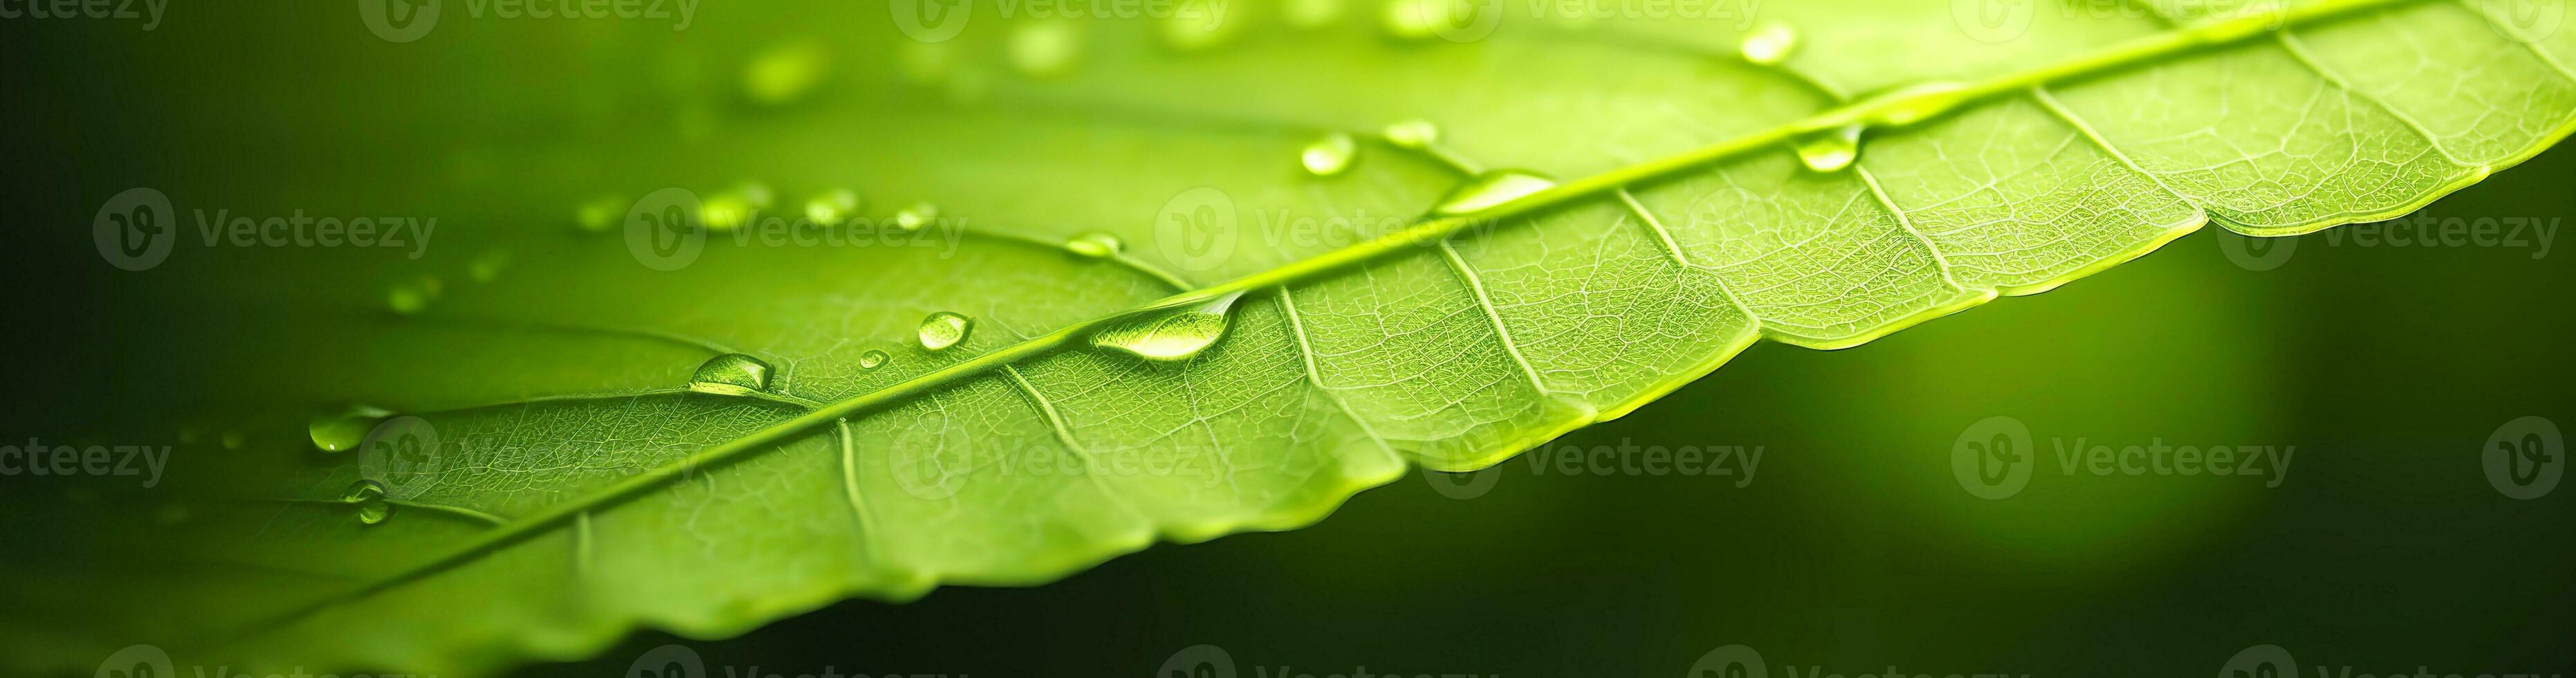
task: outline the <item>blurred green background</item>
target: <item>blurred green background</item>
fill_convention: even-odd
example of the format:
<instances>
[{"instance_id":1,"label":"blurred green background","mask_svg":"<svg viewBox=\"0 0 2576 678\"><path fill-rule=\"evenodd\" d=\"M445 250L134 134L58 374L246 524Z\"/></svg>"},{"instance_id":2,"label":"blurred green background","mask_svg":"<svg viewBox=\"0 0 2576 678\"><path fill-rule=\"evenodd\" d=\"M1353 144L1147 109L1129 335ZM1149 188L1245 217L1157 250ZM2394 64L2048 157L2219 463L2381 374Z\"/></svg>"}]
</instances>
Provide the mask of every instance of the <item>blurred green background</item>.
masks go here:
<instances>
[{"instance_id":1,"label":"blurred green background","mask_svg":"<svg viewBox=\"0 0 2576 678\"><path fill-rule=\"evenodd\" d=\"M1310 529L1148 549L1040 588L945 588L914 604L843 603L730 639L697 642L645 632L585 663L528 666L522 675L621 675L640 652L686 641L715 665L783 674L1143 675L1191 644L1223 646L1240 668L1317 674L1679 675L1713 647L1749 644L1773 666L1856 674L2207 675L2248 645L2280 644L2307 670L2350 666L2355 674L2565 672L2576 666L2576 489L2521 502L2490 488L2476 455L2499 424L2529 414L2576 426L2575 285L2568 254L2528 247L2402 247L2307 235L2282 267L2252 272L2221 255L2221 236L2204 231L2130 264L2036 297L2008 299L1847 351L1824 353L1767 344L1633 416L1580 431L1548 446L1761 446L1753 478L1573 474L1507 461L1484 495L1452 499L1418 473L1364 494ZM157 320L131 317L171 285L258 289L258 281L124 275L96 259L88 223L99 202L130 186L157 186L188 204L215 195L249 213L278 208L456 214L452 228L561 227L575 201L608 188L711 184L873 152L806 139L807 157L763 157L750 140L921 103L921 91L874 84L902 65L871 5L756 3L757 12L703 8L688 31L621 21L453 21L419 44L387 44L364 29L344 2L174 7L159 27L90 20L0 22L11 197L4 208L22 240L9 249L12 398L2 432L60 438L114 423L151 397L118 346ZM1950 474L1951 446L1971 424L1995 414L2018 418L2047 443L2296 446L2278 488L2254 478L2060 475L2044 456L2028 489L2003 501L1970 496ZM2576 156L2560 149L2427 208L2434 217L2560 219L2576 213ZM789 106L740 92L746 71L784 46L831 55L819 85ZM200 309L170 333L220 336L223 309ZM21 510L48 500L18 477L9 503Z\"/></svg>"}]
</instances>

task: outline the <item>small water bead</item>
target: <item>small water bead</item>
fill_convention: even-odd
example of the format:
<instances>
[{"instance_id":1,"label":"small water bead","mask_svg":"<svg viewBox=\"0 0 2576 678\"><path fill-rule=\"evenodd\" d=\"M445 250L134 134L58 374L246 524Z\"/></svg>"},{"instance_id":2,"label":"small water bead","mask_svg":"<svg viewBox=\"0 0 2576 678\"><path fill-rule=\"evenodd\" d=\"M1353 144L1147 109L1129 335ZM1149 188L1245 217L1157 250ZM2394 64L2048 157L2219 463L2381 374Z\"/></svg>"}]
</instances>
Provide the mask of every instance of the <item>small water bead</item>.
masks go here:
<instances>
[{"instance_id":1,"label":"small water bead","mask_svg":"<svg viewBox=\"0 0 2576 678\"><path fill-rule=\"evenodd\" d=\"M1811 170L1819 172L1836 172L1850 167L1856 159L1859 151L1859 140L1865 126L1854 124L1837 129L1819 133L1797 140L1793 144L1802 163Z\"/></svg>"},{"instance_id":2,"label":"small water bead","mask_svg":"<svg viewBox=\"0 0 2576 678\"><path fill-rule=\"evenodd\" d=\"M1230 4L1221 0L1182 0L1170 16L1159 22L1158 30L1165 44L1177 50L1190 51L1207 49L1223 42L1232 32L1233 25L1226 21L1224 10Z\"/></svg>"},{"instance_id":3,"label":"small water bead","mask_svg":"<svg viewBox=\"0 0 2576 678\"><path fill-rule=\"evenodd\" d=\"M1113 234L1100 231L1086 231L1070 237L1065 243L1066 249L1074 254L1088 258L1107 258L1118 254L1123 251L1123 241Z\"/></svg>"},{"instance_id":4,"label":"small water bead","mask_svg":"<svg viewBox=\"0 0 2576 678\"><path fill-rule=\"evenodd\" d=\"M764 362L750 356L736 353L726 353L711 358L696 369L687 385L688 390L721 395L740 395L767 389L772 368Z\"/></svg>"},{"instance_id":5,"label":"small water bead","mask_svg":"<svg viewBox=\"0 0 2576 678\"><path fill-rule=\"evenodd\" d=\"M308 436L318 449L328 452L340 452L357 448L375 427L395 414L388 410L358 404L344 411L317 416L308 425Z\"/></svg>"},{"instance_id":6,"label":"small water bead","mask_svg":"<svg viewBox=\"0 0 2576 678\"><path fill-rule=\"evenodd\" d=\"M771 105L790 103L803 97L822 81L828 70L829 55L819 42L801 41L775 46L753 57L744 67L742 86L746 95L756 102Z\"/></svg>"},{"instance_id":7,"label":"small water bead","mask_svg":"<svg viewBox=\"0 0 2576 678\"><path fill-rule=\"evenodd\" d=\"M576 214L577 224L581 230L593 232L606 231L617 226L629 210L632 202L624 196L611 194L599 197L583 203L577 207Z\"/></svg>"},{"instance_id":8,"label":"small water bead","mask_svg":"<svg viewBox=\"0 0 2576 678\"><path fill-rule=\"evenodd\" d=\"M1009 58L1014 67L1024 74L1042 77L1061 75L1071 71L1078 61L1082 38L1078 24L1065 21L1037 21L1020 25L1011 33L1007 47Z\"/></svg>"},{"instance_id":9,"label":"small water bead","mask_svg":"<svg viewBox=\"0 0 2576 678\"><path fill-rule=\"evenodd\" d=\"M357 516L362 524L370 526L380 524L388 520L395 511L395 505L389 500L377 500L359 504Z\"/></svg>"},{"instance_id":10,"label":"small water bead","mask_svg":"<svg viewBox=\"0 0 2576 678\"><path fill-rule=\"evenodd\" d=\"M1301 155L1301 163L1308 172L1318 176L1331 176L1341 173L1350 167L1357 151L1356 142L1351 135L1339 131L1330 133L1306 146Z\"/></svg>"},{"instance_id":11,"label":"small water bead","mask_svg":"<svg viewBox=\"0 0 2576 678\"><path fill-rule=\"evenodd\" d=\"M1288 0L1282 9L1284 17L1291 26L1299 28L1314 28L1323 26L1338 18L1342 10L1342 0Z\"/></svg>"},{"instance_id":12,"label":"small water bead","mask_svg":"<svg viewBox=\"0 0 2576 678\"><path fill-rule=\"evenodd\" d=\"M1974 94L1966 84L1955 82L1941 81L1914 84L1866 99L1862 105L1884 107L1874 112L1868 120L1869 124L1891 126L1910 125L1943 114L1969 101Z\"/></svg>"},{"instance_id":13,"label":"small water bead","mask_svg":"<svg viewBox=\"0 0 2576 678\"><path fill-rule=\"evenodd\" d=\"M1403 39L1422 40L1440 36L1440 31L1450 27L1465 27L1470 25L1477 8L1475 4L1450 0L1390 0L1384 7L1381 17L1382 28L1392 35Z\"/></svg>"},{"instance_id":14,"label":"small water bead","mask_svg":"<svg viewBox=\"0 0 2576 678\"><path fill-rule=\"evenodd\" d=\"M362 479L354 482L345 488L338 500L343 503L358 504L386 499L391 490L384 482L374 479Z\"/></svg>"},{"instance_id":15,"label":"small water bead","mask_svg":"<svg viewBox=\"0 0 2576 678\"><path fill-rule=\"evenodd\" d=\"M1161 361L1185 360L1199 354L1222 337L1228 326L1230 308L1244 293L1237 292L1202 305L1131 320L1105 329L1092 336L1094 346L1121 350L1148 360Z\"/></svg>"},{"instance_id":16,"label":"small water bead","mask_svg":"<svg viewBox=\"0 0 2576 678\"><path fill-rule=\"evenodd\" d=\"M1744 58L1749 62L1759 65L1776 65L1784 61L1797 47L1799 37L1794 28L1774 21L1758 26L1744 37L1739 48Z\"/></svg>"},{"instance_id":17,"label":"small water bead","mask_svg":"<svg viewBox=\"0 0 2576 678\"><path fill-rule=\"evenodd\" d=\"M931 314L924 319L918 330L918 338L923 348L933 351L941 351L961 343L969 334L973 321L967 317L956 313L943 311Z\"/></svg>"},{"instance_id":18,"label":"small water bead","mask_svg":"<svg viewBox=\"0 0 2576 678\"><path fill-rule=\"evenodd\" d=\"M487 283L497 279L498 275L506 268L511 258L510 251L498 249L485 249L469 262L468 268L469 278L477 283Z\"/></svg>"},{"instance_id":19,"label":"small water bead","mask_svg":"<svg viewBox=\"0 0 2576 678\"><path fill-rule=\"evenodd\" d=\"M815 223L825 225L838 225L857 212L861 205L858 195L850 189L842 188L828 191L809 199L805 206L805 215Z\"/></svg>"},{"instance_id":20,"label":"small water bead","mask_svg":"<svg viewBox=\"0 0 2576 678\"><path fill-rule=\"evenodd\" d=\"M700 205L700 219L705 228L713 230L729 230L742 226L750 220L757 207L749 197L738 193L721 193L706 198Z\"/></svg>"},{"instance_id":21,"label":"small water bead","mask_svg":"<svg viewBox=\"0 0 2576 678\"><path fill-rule=\"evenodd\" d=\"M879 350L870 350L862 353L858 360L858 366L864 370L873 370L885 364L891 358L886 352Z\"/></svg>"},{"instance_id":22,"label":"small water bead","mask_svg":"<svg viewBox=\"0 0 2576 678\"><path fill-rule=\"evenodd\" d=\"M1394 123L1385 127L1382 133L1389 143L1400 148L1413 149L1423 149L1439 142L1441 134L1439 128L1428 120L1412 119Z\"/></svg>"},{"instance_id":23,"label":"small water bead","mask_svg":"<svg viewBox=\"0 0 2576 678\"><path fill-rule=\"evenodd\" d=\"M939 218L940 212L937 206L928 202L919 202L898 212L896 216L896 225L904 231L917 231L929 225Z\"/></svg>"},{"instance_id":24,"label":"small water bead","mask_svg":"<svg viewBox=\"0 0 2576 678\"><path fill-rule=\"evenodd\" d=\"M1472 213L1554 187L1555 181L1532 172L1506 169L1490 171L1472 178L1455 188L1438 202L1431 210L1434 215L1454 215Z\"/></svg>"},{"instance_id":25,"label":"small water bead","mask_svg":"<svg viewBox=\"0 0 2576 678\"><path fill-rule=\"evenodd\" d=\"M396 313L406 315L415 314L423 310L443 293L443 285L439 279L427 275L410 280L396 283L388 289L387 297L388 307Z\"/></svg>"}]
</instances>

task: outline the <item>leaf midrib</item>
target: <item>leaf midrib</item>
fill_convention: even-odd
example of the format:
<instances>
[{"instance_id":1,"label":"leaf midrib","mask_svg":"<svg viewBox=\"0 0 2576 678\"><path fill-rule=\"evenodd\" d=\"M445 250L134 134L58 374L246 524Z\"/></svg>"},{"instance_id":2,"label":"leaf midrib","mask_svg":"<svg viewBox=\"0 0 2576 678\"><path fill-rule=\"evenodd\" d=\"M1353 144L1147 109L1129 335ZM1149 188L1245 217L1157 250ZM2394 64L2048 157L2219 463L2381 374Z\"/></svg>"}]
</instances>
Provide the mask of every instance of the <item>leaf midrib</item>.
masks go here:
<instances>
[{"instance_id":1,"label":"leaf midrib","mask_svg":"<svg viewBox=\"0 0 2576 678\"><path fill-rule=\"evenodd\" d=\"M1893 110L1918 107L1948 99L1940 113L2048 84L2092 78L2205 47L2248 41L2280 29L2326 21L2369 10L2421 3L2430 0L2323 0L2313 3L2190 26L2144 36L2067 60L1971 83L1952 90L1868 99L1838 106L1807 118L1685 152L1575 180L1473 212L1427 219L1393 233L1212 286L1182 292L1121 312L1063 327L880 389L825 405L799 416L705 449L501 525L447 554L348 591L287 612L246 630L254 634L328 607L360 599L463 564L569 522L589 512L642 495L694 471L739 460L798 435L1062 348L1120 321L1155 312L1204 303L1226 295L1290 285L1448 237L1468 227L1537 211L1774 147L1801 137L1871 120Z\"/></svg>"}]
</instances>

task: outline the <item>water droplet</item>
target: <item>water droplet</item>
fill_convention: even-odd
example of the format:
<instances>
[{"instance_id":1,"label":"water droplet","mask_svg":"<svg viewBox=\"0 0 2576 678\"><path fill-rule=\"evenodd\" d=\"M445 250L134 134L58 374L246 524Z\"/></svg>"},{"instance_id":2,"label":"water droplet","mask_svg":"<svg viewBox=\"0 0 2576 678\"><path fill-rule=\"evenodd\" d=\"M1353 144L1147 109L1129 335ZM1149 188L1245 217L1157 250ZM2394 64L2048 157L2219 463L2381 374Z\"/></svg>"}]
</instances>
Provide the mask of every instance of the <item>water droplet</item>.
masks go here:
<instances>
[{"instance_id":1,"label":"water droplet","mask_svg":"<svg viewBox=\"0 0 2576 678\"><path fill-rule=\"evenodd\" d=\"M693 391L725 395L740 395L768 388L771 369L768 364L750 356L736 353L726 353L711 358L698 367L690 378L686 388Z\"/></svg>"},{"instance_id":2,"label":"water droplet","mask_svg":"<svg viewBox=\"0 0 2576 678\"><path fill-rule=\"evenodd\" d=\"M1799 36L1793 28L1785 24L1770 22L1759 26L1745 36L1740 44L1740 51L1746 60L1757 65L1776 65L1785 60L1797 47Z\"/></svg>"},{"instance_id":3,"label":"water droplet","mask_svg":"<svg viewBox=\"0 0 2576 678\"><path fill-rule=\"evenodd\" d=\"M1434 123L1426 120L1412 119L1389 124L1382 133L1391 144L1401 148L1412 149L1422 149L1439 142L1440 131Z\"/></svg>"},{"instance_id":4,"label":"water droplet","mask_svg":"<svg viewBox=\"0 0 2576 678\"><path fill-rule=\"evenodd\" d=\"M1554 187L1557 183L1541 175L1521 170L1493 170L1472 178L1455 188L1433 207L1432 213L1436 215L1455 215L1475 212Z\"/></svg>"},{"instance_id":5,"label":"water droplet","mask_svg":"<svg viewBox=\"0 0 2576 678\"><path fill-rule=\"evenodd\" d=\"M896 216L896 225L905 231L917 231L934 222L939 216L940 212L937 206L928 202L919 202L898 212Z\"/></svg>"},{"instance_id":6,"label":"water droplet","mask_svg":"<svg viewBox=\"0 0 2576 678\"><path fill-rule=\"evenodd\" d=\"M623 196L611 194L599 197L581 204L577 209L577 224L582 230L596 232L605 231L617 226L631 206L631 201Z\"/></svg>"},{"instance_id":7,"label":"water droplet","mask_svg":"<svg viewBox=\"0 0 2576 678\"><path fill-rule=\"evenodd\" d=\"M757 208L749 197L739 193L720 193L706 198L700 205L700 219L704 226L711 230L730 230L741 226L748 222Z\"/></svg>"},{"instance_id":8,"label":"water droplet","mask_svg":"<svg viewBox=\"0 0 2576 678\"><path fill-rule=\"evenodd\" d=\"M861 204L858 195L850 189L843 188L831 190L808 200L805 206L805 215L816 223L826 225L838 225L857 212Z\"/></svg>"},{"instance_id":9,"label":"water droplet","mask_svg":"<svg viewBox=\"0 0 2576 678\"><path fill-rule=\"evenodd\" d=\"M1330 133L1306 146L1301 155L1301 162L1306 170L1318 176L1331 176L1342 172L1351 165L1357 150L1356 142L1349 134L1337 131Z\"/></svg>"},{"instance_id":10,"label":"water droplet","mask_svg":"<svg viewBox=\"0 0 2576 678\"><path fill-rule=\"evenodd\" d=\"M1086 231L1070 237L1065 243L1065 247L1074 254L1089 258L1104 258L1116 255L1123 250L1123 242L1115 235L1100 231Z\"/></svg>"},{"instance_id":11,"label":"water droplet","mask_svg":"<svg viewBox=\"0 0 2576 678\"><path fill-rule=\"evenodd\" d=\"M1859 140L1864 127L1856 123L1838 129L1817 133L1795 141L1794 145L1799 158L1809 169L1819 172L1835 172L1850 167L1856 159L1859 149Z\"/></svg>"},{"instance_id":12,"label":"water droplet","mask_svg":"<svg viewBox=\"0 0 2576 678\"><path fill-rule=\"evenodd\" d=\"M427 275L412 280L399 282L389 288L387 299L389 308L396 313L406 315L416 314L424 309L442 294L443 285L439 279Z\"/></svg>"},{"instance_id":13,"label":"water droplet","mask_svg":"<svg viewBox=\"0 0 2576 678\"><path fill-rule=\"evenodd\" d=\"M1228 3L1214 0L1182 0L1172 14L1159 23L1158 28L1165 43L1174 49L1189 51L1205 49L1221 43L1231 32L1231 25L1226 22L1223 10Z\"/></svg>"},{"instance_id":14,"label":"water droplet","mask_svg":"<svg viewBox=\"0 0 2576 678\"><path fill-rule=\"evenodd\" d=\"M800 41L773 47L753 57L744 67L742 84L746 95L758 103L776 105L793 102L810 92L824 77L828 69L829 55L818 42Z\"/></svg>"},{"instance_id":15,"label":"water droplet","mask_svg":"<svg viewBox=\"0 0 2576 678\"><path fill-rule=\"evenodd\" d=\"M308 435L318 449L328 452L339 452L354 449L360 445L368 433L395 413L380 408L358 405L344 411L317 416L308 424Z\"/></svg>"},{"instance_id":16,"label":"water droplet","mask_svg":"<svg viewBox=\"0 0 2576 678\"><path fill-rule=\"evenodd\" d=\"M1910 125L1942 114L1968 101L1971 95L1967 84L1943 81L1914 84L1869 98L1861 106L1885 106L1874 112L1869 120L1871 124L1894 126Z\"/></svg>"},{"instance_id":17,"label":"water droplet","mask_svg":"<svg viewBox=\"0 0 2576 678\"><path fill-rule=\"evenodd\" d=\"M1148 360L1163 361L1185 360L1198 354L1221 338L1228 325L1228 311L1243 293L1237 292L1201 305L1134 319L1112 326L1093 335L1092 342L1097 347L1118 349Z\"/></svg>"},{"instance_id":18,"label":"water droplet","mask_svg":"<svg viewBox=\"0 0 2576 678\"><path fill-rule=\"evenodd\" d=\"M1388 33L1398 38L1418 40L1428 39L1439 35L1438 31L1448 27L1466 27L1470 25L1478 8L1475 3L1446 0L1391 0L1383 7L1382 26Z\"/></svg>"},{"instance_id":19,"label":"water droplet","mask_svg":"<svg viewBox=\"0 0 2576 678\"><path fill-rule=\"evenodd\" d=\"M1288 23L1296 28L1313 28L1325 25L1338 17L1342 9L1342 0L1288 0L1283 8L1283 13Z\"/></svg>"},{"instance_id":20,"label":"water droplet","mask_svg":"<svg viewBox=\"0 0 2576 678\"><path fill-rule=\"evenodd\" d=\"M495 249L485 249L469 262L468 271L470 279L479 283L487 283L493 281L508 265L511 255L507 250Z\"/></svg>"},{"instance_id":21,"label":"water droplet","mask_svg":"<svg viewBox=\"0 0 2576 678\"><path fill-rule=\"evenodd\" d=\"M865 352L859 357L858 366L864 370L873 370L885 364L891 358L886 352L879 350L870 350Z\"/></svg>"},{"instance_id":22,"label":"water droplet","mask_svg":"<svg viewBox=\"0 0 2576 678\"><path fill-rule=\"evenodd\" d=\"M389 494L390 488L384 483L375 479L360 479L347 486L338 500L344 503L356 504L382 500Z\"/></svg>"},{"instance_id":23,"label":"water droplet","mask_svg":"<svg viewBox=\"0 0 2576 678\"><path fill-rule=\"evenodd\" d=\"M387 500L378 499L360 504L357 516L361 523L370 526L380 524L388 520L395 510L395 505Z\"/></svg>"},{"instance_id":24,"label":"water droplet","mask_svg":"<svg viewBox=\"0 0 2576 678\"><path fill-rule=\"evenodd\" d=\"M960 343L967 337L972 325L972 320L960 314L944 311L931 314L924 319L918 330L918 337L921 344L925 349L936 351L944 350Z\"/></svg>"},{"instance_id":25,"label":"water droplet","mask_svg":"<svg viewBox=\"0 0 2576 678\"><path fill-rule=\"evenodd\" d=\"M1078 61L1081 45L1081 36L1078 24L1062 21L1040 21L1022 24L1013 30L1006 48L1013 67L1025 74L1042 77L1060 75L1071 71Z\"/></svg>"}]
</instances>

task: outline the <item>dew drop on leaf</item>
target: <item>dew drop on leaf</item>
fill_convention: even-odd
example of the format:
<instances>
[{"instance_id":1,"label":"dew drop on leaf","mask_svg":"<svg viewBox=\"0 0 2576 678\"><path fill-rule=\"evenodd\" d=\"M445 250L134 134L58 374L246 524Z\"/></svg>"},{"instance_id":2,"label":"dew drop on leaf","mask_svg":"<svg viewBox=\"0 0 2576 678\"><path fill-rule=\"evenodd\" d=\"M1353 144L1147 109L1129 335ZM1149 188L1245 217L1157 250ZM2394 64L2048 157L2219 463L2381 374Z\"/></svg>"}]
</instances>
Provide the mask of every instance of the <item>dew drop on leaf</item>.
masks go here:
<instances>
[{"instance_id":1,"label":"dew drop on leaf","mask_svg":"<svg viewBox=\"0 0 2576 678\"><path fill-rule=\"evenodd\" d=\"M362 443L366 435L387 418L393 416L393 412L379 408L361 405L349 407L346 411L326 414L315 417L308 425L308 435L318 449L328 452L339 452L354 449Z\"/></svg>"},{"instance_id":2,"label":"dew drop on leaf","mask_svg":"<svg viewBox=\"0 0 2576 678\"><path fill-rule=\"evenodd\" d=\"M808 200L805 206L805 216L818 224L827 225L838 225L854 214L861 205L858 195L850 189L841 188L827 191Z\"/></svg>"},{"instance_id":3,"label":"dew drop on leaf","mask_svg":"<svg viewBox=\"0 0 2576 678\"><path fill-rule=\"evenodd\" d=\"M770 366L754 357L737 353L726 353L711 358L697 368L687 384L688 390L721 395L739 395L766 389L770 378Z\"/></svg>"},{"instance_id":4,"label":"dew drop on leaf","mask_svg":"<svg viewBox=\"0 0 2576 678\"><path fill-rule=\"evenodd\" d=\"M1819 172L1836 172L1850 167L1857 158L1863 125L1853 124L1837 129L1811 135L1793 142L1798 156L1803 164L1810 169Z\"/></svg>"},{"instance_id":5,"label":"dew drop on leaf","mask_svg":"<svg viewBox=\"0 0 2576 678\"><path fill-rule=\"evenodd\" d=\"M960 343L967 337L972 325L972 320L960 314L942 311L927 316L920 325L918 332L918 338L923 348L934 351L944 350Z\"/></svg>"},{"instance_id":6,"label":"dew drop on leaf","mask_svg":"<svg viewBox=\"0 0 2576 678\"><path fill-rule=\"evenodd\" d=\"M434 277L423 276L412 280L396 283L389 288L387 299L389 308L396 313L406 315L416 314L423 310L443 292L443 286L440 280Z\"/></svg>"},{"instance_id":7,"label":"dew drop on leaf","mask_svg":"<svg viewBox=\"0 0 2576 678\"><path fill-rule=\"evenodd\" d=\"M362 524L371 526L383 523L394 513L395 506L391 501L379 498L359 504L357 516Z\"/></svg>"},{"instance_id":8,"label":"dew drop on leaf","mask_svg":"<svg viewBox=\"0 0 2576 678\"><path fill-rule=\"evenodd\" d=\"M1224 9L1230 4L1219 0L1181 0L1171 14L1159 23L1158 30L1165 44L1175 49L1189 51L1205 49L1223 42L1231 28L1225 20Z\"/></svg>"},{"instance_id":9,"label":"dew drop on leaf","mask_svg":"<svg viewBox=\"0 0 2576 678\"><path fill-rule=\"evenodd\" d=\"M390 489L382 482L375 479L361 479L350 484L339 497L339 501L343 503L357 504L380 500L388 495Z\"/></svg>"},{"instance_id":10,"label":"dew drop on leaf","mask_svg":"<svg viewBox=\"0 0 2576 678\"><path fill-rule=\"evenodd\" d=\"M1071 71L1078 61L1081 37L1077 24L1064 21L1037 21L1023 24L1015 28L1009 38L1007 49L1010 60L1014 67L1024 74L1042 77L1060 75Z\"/></svg>"},{"instance_id":11,"label":"dew drop on leaf","mask_svg":"<svg viewBox=\"0 0 2576 678\"><path fill-rule=\"evenodd\" d=\"M1342 8L1342 0L1287 0L1282 9L1286 21L1292 26L1299 28L1313 28L1323 26L1338 17Z\"/></svg>"},{"instance_id":12,"label":"dew drop on leaf","mask_svg":"<svg viewBox=\"0 0 2576 678\"><path fill-rule=\"evenodd\" d=\"M1744 37L1739 46L1740 52L1747 61L1759 65L1775 65L1784 61L1796 48L1799 36L1794 29L1786 24L1771 22L1758 26Z\"/></svg>"},{"instance_id":13,"label":"dew drop on leaf","mask_svg":"<svg viewBox=\"0 0 2576 678\"><path fill-rule=\"evenodd\" d=\"M889 355L882 350L870 350L863 353L858 360L858 366L864 370L873 370L885 364L889 359Z\"/></svg>"},{"instance_id":14,"label":"dew drop on leaf","mask_svg":"<svg viewBox=\"0 0 2576 678\"><path fill-rule=\"evenodd\" d=\"M1475 212L1553 187L1557 182L1526 170L1491 170L1467 180L1442 198L1432 209L1433 215L1455 215Z\"/></svg>"},{"instance_id":15,"label":"dew drop on leaf","mask_svg":"<svg viewBox=\"0 0 2576 678\"><path fill-rule=\"evenodd\" d=\"M1478 8L1476 4L1451 0L1391 0L1385 4L1381 19L1384 30L1398 38L1417 40L1429 39L1438 36L1443 27L1462 27L1470 25Z\"/></svg>"},{"instance_id":16,"label":"dew drop on leaf","mask_svg":"<svg viewBox=\"0 0 2576 678\"><path fill-rule=\"evenodd\" d=\"M753 57L744 67L742 86L746 95L758 103L773 105L789 103L801 98L822 81L828 69L828 54L818 42L800 41L773 47Z\"/></svg>"},{"instance_id":17,"label":"dew drop on leaf","mask_svg":"<svg viewBox=\"0 0 2576 678\"><path fill-rule=\"evenodd\" d=\"M917 231L935 221L940 213L939 208L930 202L919 202L898 212L896 216L896 225L906 232Z\"/></svg>"},{"instance_id":18,"label":"dew drop on leaf","mask_svg":"<svg viewBox=\"0 0 2576 678\"><path fill-rule=\"evenodd\" d=\"M599 197L581 204L577 208L576 218L578 227L585 231L598 232L608 230L618 225L620 220L628 210L631 202L623 196L611 194Z\"/></svg>"},{"instance_id":19,"label":"dew drop on leaf","mask_svg":"<svg viewBox=\"0 0 2576 678\"><path fill-rule=\"evenodd\" d=\"M1093 335L1092 343L1096 346L1121 350L1148 360L1163 361L1185 360L1198 354L1219 340L1227 328L1230 308L1244 293L1238 292L1211 301L1203 305L1139 317L1112 326Z\"/></svg>"},{"instance_id":20,"label":"dew drop on leaf","mask_svg":"<svg viewBox=\"0 0 2576 678\"><path fill-rule=\"evenodd\" d=\"M1971 94L1969 88L1962 83L1942 81L1914 84L1871 98L1875 101L1885 107L1874 112L1869 121L1873 124L1895 126L1910 125L1942 114L1966 102Z\"/></svg>"},{"instance_id":21,"label":"dew drop on leaf","mask_svg":"<svg viewBox=\"0 0 2576 678\"><path fill-rule=\"evenodd\" d=\"M707 197L701 204L699 217L705 228L713 230L730 230L741 226L750 220L757 207L749 197L740 193L721 193Z\"/></svg>"},{"instance_id":22,"label":"dew drop on leaf","mask_svg":"<svg viewBox=\"0 0 2576 678\"><path fill-rule=\"evenodd\" d=\"M1115 235L1100 231L1086 231L1070 237L1064 244L1067 250L1077 255L1088 258L1106 258L1120 253L1123 249L1123 242Z\"/></svg>"},{"instance_id":23,"label":"dew drop on leaf","mask_svg":"<svg viewBox=\"0 0 2576 678\"><path fill-rule=\"evenodd\" d=\"M486 249L479 253L469 262L468 269L469 279L479 283L487 283L497 279L498 275L506 268L511 258L510 251L499 249Z\"/></svg>"},{"instance_id":24,"label":"dew drop on leaf","mask_svg":"<svg viewBox=\"0 0 2576 678\"><path fill-rule=\"evenodd\" d=\"M1400 148L1413 149L1422 149L1438 142L1440 135L1438 127L1428 120L1413 119L1394 123L1385 127L1382 133L1389 143Z\"/></svg>"},{"instance_id":25,"label":"dew drop on leaf","mask_svg":"<svg viewBox=\"0 0 2576 678\"><path fill-rule=\"evenodd\" d=\"M1341 173L1351 165L1357 150L1356 142L1349 134L1336 131L1312 142L1303 149L1300 162L1308 172L1318 176L1330 176Z\"/></svg>"}]
</instances>

